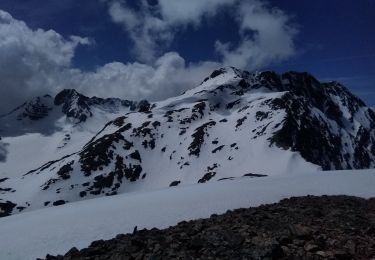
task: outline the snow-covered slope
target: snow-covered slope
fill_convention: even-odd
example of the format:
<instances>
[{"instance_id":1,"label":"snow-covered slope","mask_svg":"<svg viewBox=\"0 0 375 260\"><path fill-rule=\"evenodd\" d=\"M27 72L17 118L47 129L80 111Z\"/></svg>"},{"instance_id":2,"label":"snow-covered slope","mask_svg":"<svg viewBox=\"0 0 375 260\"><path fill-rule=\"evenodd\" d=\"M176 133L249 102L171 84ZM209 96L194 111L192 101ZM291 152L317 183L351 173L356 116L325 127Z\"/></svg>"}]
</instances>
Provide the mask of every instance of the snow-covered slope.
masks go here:
<instances>
[{"instance_id":1,"label":"snow-covered slope","mask_svg":"<svg viewBox=\"0 0 375 260\"><path fill-rule=\"evenodd\" d=\"M164 228L176 224L180 221L208 217L214 213L224 213L226 210L260 205L266 203L272 203L291 196L318 195L349 195L367 198L375 197L375 170L354 170L350 171L319 172L309 175L301 173L295 176L280 176L252 179L246 177L235 180L227 180L220 182L213 182L202 185L194 185L169 188L148 192L138 192L72 203L58 207L43 209L7 217L0 219L0 259L15 260L26 260L44 256L48 253L53 254L63 254L73 247L81 248L86 247L94 240L114 238L117 234L132 232L134 227L138 225L138 230L153 227Z\"/></svg>"},{"instance_id":2,"label":"snow-covered slope","mask_svg":"<svg viewBox=\"0 0 375 260\"><path fill-rule=\"evenodd\" d=\"M0 176L12 177L24 174L31 169L36 168L46 162L76 151L91 139L103 126L107 122L131 111L137 111L141 107L139 103L125 100L113 99L88 98L80 94L74 90L64 90L54 98L48 95L37 97L25 103L9 113L0 117L0 144L3 148L3 164L0 164Z\"/></svg>"},{"instance_id":3,"label":"snow-covered slope","mask_svg":"<svg viewBox=\"0 0 375 260\"><path fill-rule=\"evenodd\" d=\"M49 161L57 159L81 149L107 122L131 111L141 111L149 106L147 101L138 102L116 99L87 98L74 90L64 90L54 98L48 95L37 97L23 104L7 114L0 116L0 215L10 204L6 202L6 194L12 193L15 195L24 192L16 187L24 185L19 181L23 174ZM8 186L11 181L15 181Z\"/></svg>"},{"instance_id":4,"label":"snow-covered slope","mask_svg":"<svg viewBox=\"0 0 375 260\"><path fill-rule=\"evenodd\" d=\"M375 113L338 82L321 83L307 73L288 72L280 76L272 72L252 73L231 68L216 70L197 87L177 97L152 104L143 101L138 104L128 101L87 98L72 90L65 91L56 96L52 105L42 98L33 109L22 107L1 119L2 125L12 122L4 131L3 146L3 163L0 162L0 173L7 178L0 183L2 198L0 206L4 211L16 213L94 197L136 191L142 191L180 185L185 185L239 178L243 176L258 177L282 175L293 175L332 169L372 168L375 164ZM20 109L26 112L27 128L17 128L14 124L24 124L10 118ZM27 129L12 137L13 129Z\"/></svg>"}]
</instances>

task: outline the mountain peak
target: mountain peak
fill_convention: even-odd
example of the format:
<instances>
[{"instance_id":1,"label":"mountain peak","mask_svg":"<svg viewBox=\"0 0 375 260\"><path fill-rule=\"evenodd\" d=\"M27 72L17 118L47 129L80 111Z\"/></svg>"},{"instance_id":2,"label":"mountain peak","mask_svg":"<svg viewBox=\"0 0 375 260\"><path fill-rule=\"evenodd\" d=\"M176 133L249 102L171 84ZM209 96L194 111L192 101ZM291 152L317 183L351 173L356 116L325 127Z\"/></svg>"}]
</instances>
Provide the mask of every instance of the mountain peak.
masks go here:
<instances>
[{"instance_id":1,"label":"mountain peak","mask_svg":"<svg viewBox=\"0 0 375 260\"><path fill-rule=\"evenodd\" d=\"M56 105L61 105L64 103L73 99L80 98L87 99L87 97L81 94L74 89L64 89L55 96L54 103Z\"/></svg>"},{"instance_id":2,"label":"mountain peak","mask_svg":"<svg viewBox=\"0 0 375 260\"><path fill-rule=\"evenodd\" d=\"M48 114L49 120L28 122L18 121L10 127L8 132L23 129L25 125L40 126L45 130L57 125L63 129L54 129L53 138L42 135L34 147L39 147L42 142L50 142L48 150L38 154L32 151L27 155L32 159L21 166L15 161L11 162L12 171L24 173L20 186L14 187L18 195L9 194L9 200L22 209L29 210L89 198L151 188L156 189L171 186L218 181L237 178L296 173L301 171L314 172L318 170L347 169L359 169L375 167L375 112L352 94L342 85L334 82L322 83L308 73L294 71L281 74L272 71L248 72L229 67L213 71L203 83L179 96L151 104L146 101L135 102L112 98L87 97L72 89L63 90L54 98L44 98L52 104L53 113ZM24 197L18 197L19 190L41 190L32 201L26 192ZM13 118L1 118L0 125L3 129ZM13 146L23 155L25 150L17 143ZM46 104L41 96L37 103ZM37 168L30 162L39 162ZM44 194L49 194L48 200Z\"/></svg>"},{"instance_id":3,"label":"mountain peak","mask_svg":"<svg viewBox=\"0 0 375 260\"><path fill-rule=\"evenodd\" d=\"M202 83L209 81L210 79L214 79L221 75L229 75L229 77L241 77L244 72L249 73L246 71L242 71L234 67L223 67L213 71L209 76L204 79Z\"/></svg>"},{"instance_id":4,"label":"mountain peak","mask_svg":"<svg viewBox=\"0 0 375 260\"><path fill-rule=\"evenodd\" d=\"M32 120L37 120L45 117L48 116L49 111L52 110L52 100L51 96L47 95L43 95L45 96L37 97L35 98L25 103L24 102L22 113L18 115L18 120L20 120L23 118L28 118Z\"/></svg>"},{"instance_id":5,"label":"mountain peak","mask_svg":"<svg viewBox=\"0 0 375 260\"><path fill-rule=\"evenodd\" d=\"M88 117L92 116L88 102L89 98L79 93L73 89L65 89L56 95L54 100L54 104L58 106L62 105L62 112L67 115L67 117L76 119L80 122L85 121Z\"/></svg>"}]
</instances>

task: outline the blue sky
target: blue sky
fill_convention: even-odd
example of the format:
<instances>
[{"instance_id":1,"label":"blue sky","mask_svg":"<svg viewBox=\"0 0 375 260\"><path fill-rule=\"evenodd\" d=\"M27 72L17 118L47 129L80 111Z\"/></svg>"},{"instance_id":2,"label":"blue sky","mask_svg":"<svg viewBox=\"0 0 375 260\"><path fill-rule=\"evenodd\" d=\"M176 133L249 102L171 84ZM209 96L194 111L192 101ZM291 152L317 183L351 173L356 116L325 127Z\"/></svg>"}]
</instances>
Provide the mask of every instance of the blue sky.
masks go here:
<instances>
[{"instance_id":1,"label":"blue sky","mask_svg":"<svg viewBox=\"0 0 375 260\"><path fill-rule=\"evenodd\" d=\"M133 89L121 88L123 92L117 90L118 86L113 86L109 91L97 89L88 90L84 84L92 84L93 78L99 81L116 72L127 71L129 84L138 85L149 81L144 76L150 73L157 78L158 64L168 61L168 66L179 66L179 76L202 76L213 67L223 65L233 65L251 70L274 70L278 72L284 72L289 70L308 71L321 80L337 80L343 83L370 105L375 106L375 0L326 0L306 1L294 0L278 1L244 0L250 9L257 5L258 11L242 13L237 0L206 0L210 4L205 6L196 1L181 7L171 5L169 0L149 1L146 9L142 1L106 0L0 0L0 9L8 13L17 21L24 21L29 31L34 32L40 28L45 32L51 28L67 42L72 34L88 40L69 47L69 61L57 66L80 70L70 78L78 78L85 83L55 81L61 86L78 84L83 91L89 93L108 93L133 98L144 95L146 98L160 92L165 92L170 96L177 92L169 89L165 91L159 86ZM253 38L254 30L265 31L264 38L270 40L259 47ZM260 51L254 53L249 53L240 47L253 46ZM145 24L149 24L150 34L144 34ZM186 88L191 82L185 82L178 90ZM108 82L102 81L99 88L104 88ZM273 55L263 54L264 50L270 50ZM154 20L160 22L160 27L155 27ZM251 23L263 23L254 28ZM36 89L28 85L27 89ZM159 61L166 54L171 54ZM164 96L156 94L159 99ZM141 45L149 40L149 44ZM139 21L133 21L135 16Z\"/></svg>"}]
</instances>

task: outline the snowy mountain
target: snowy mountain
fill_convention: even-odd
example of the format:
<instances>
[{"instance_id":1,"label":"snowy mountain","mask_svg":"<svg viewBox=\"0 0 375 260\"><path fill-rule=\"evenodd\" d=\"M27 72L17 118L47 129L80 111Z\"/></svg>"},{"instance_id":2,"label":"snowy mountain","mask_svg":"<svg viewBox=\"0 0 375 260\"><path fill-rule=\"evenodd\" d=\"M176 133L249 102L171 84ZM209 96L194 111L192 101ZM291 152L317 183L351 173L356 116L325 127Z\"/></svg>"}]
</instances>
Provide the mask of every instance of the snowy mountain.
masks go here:
<instances>
[{"instance_id":1,"label":"snowy mountain","mask_svg":"<svg viewBox=\"0 0 375 260\"><path fill-rule=\"evenodd\" d=\"M73 90L64 90L53 99L49 96L38 97L0 118L1 135L0 152L0 209L6 214L58 205L84 199L127 192L157 189L170 186L185 185L239 178L262 177L274 175L289 175L315 172L319 170L362 169L375 167L375 112L337 82L321 83L308 73L289 72L281 75L271 72L250 73L233 68L224 68L215 71L197 87L179 96L151 104L146 101L137 102L86 97Z\"/></svg>"},{"instance_id":2,"label":"snowy mountain","mask_svg":"<svg viewBox=\"0 0 375 260\"><path fill-rule=\"evenodd\" d=\"M51 134L61 129L68 124L71 125L76 125L80 123L85 122L90 118L94 116L97 118L104 114L111 119L115 115L137 110L140 111L147 101L136 102L114 98L105 99L94 97L90 98L83 95L74 90L70 89L58 93L54 99L49 95L38 97L26 102L9 113L0 117L1 125L0 132L2 136L9 136L20 135L28 133L36 133ZM63 123L58 126L57 120L61 120L61 117L65 117Z\"/></svg>"}]
</instances>

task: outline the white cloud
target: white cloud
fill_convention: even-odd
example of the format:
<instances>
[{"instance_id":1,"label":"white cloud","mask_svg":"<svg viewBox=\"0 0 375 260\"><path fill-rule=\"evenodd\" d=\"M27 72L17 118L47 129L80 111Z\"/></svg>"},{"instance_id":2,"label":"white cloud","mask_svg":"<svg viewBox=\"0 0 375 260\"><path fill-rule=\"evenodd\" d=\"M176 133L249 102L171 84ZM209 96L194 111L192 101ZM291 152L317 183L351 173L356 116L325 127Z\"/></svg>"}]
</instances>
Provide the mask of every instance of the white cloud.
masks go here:
<instances>
[{"instance_id":1,"label":"white cloud","mask_svg":"<svg viewBox=\"0 0 375 260\"><path fill-rule=\"evenodd\" d=\"M93 72L83 72L70 66L76 47L80 44L89 44L88 39L75 36L65 39L59 34L54 31L32 30L26 24L11 17L8 13L0 11L0 115L21 104L26 100L35 96L50 93L55 94L65 88L75 88L83 93L91 96L112 97L118 97L137 100L143 99L156 100L176 95L196 85L213 70L221 65L214 62L203 62L186 64L185 60L178 54L174 52L166 53L149 64L145 64L137 62L124 64L119 62L115 62L104 65Z\"/></svg>"},{"instance_id":2,"label":"white cloud","mask_svg":"<svg viewBox=\"0 0 375 260\"><path fill-rule=\"evenodd\" d=\"M215 45L216 51L221 55L223 64L243 68L254 69L275 62L284 60L295 54L294 38L298 31L290 22L290 17L281 10L276 8L272 8L268 3L260 0L189 0L159 0L157 5L149 5L146 0L142 0L140 7L136 10L129 7L124 0L114 0L109 2L109 13L113 21L122 25L134 43L135 54L141 61L152 62L157 58L161 51L167 49L174 38L176 32L183 29L189 25L199 27L204 17L213 18L220 13L223 7L231 11L234 18L238 24L238 33L241 40L237 43L224 43L217 41Z\"/></svg>"},{"instance_id":3,"label":"white cloud","mask_svg":"<svg viewBox=\"0 0 375 260\"><path fill-rule=\"evenodd\" d=\"M190 1L182 0L172 0L174 1L166 0L159 0L159 3L162 16L169 24L174 25L181 25L192 24L198 26L200 25L201 21L204 16L215 16L220 8L228 5L232 5L236 3L236 0L188 0Z\"/></svg>"},{"instance_id":4,"label":"white cloud","mask_svg":"<svg viewBox=\"0 0 375 260\"><path fill-rule=\"evenodd\" d=\"M31 96L52 92L51 89L55 89L59 87L64 77L60 74L64 69L69 67L74 54L75 48L80 44L88 44L88 39L74 36L67 40L53 30L45 31L40 29L36 30L32 30L23 22L16 20L9 14L0 10L0 114L24 101Z\"/></svg>"},{"instance_id":5,"label":"white cloud","mask_svg":"<svg viewBox=\"0 0 375 260\"><path fill-rule=\"evenodd\" d=\"M79 90L88 95L95 95L103 97L119 96L123 98L138 100L143 99L154 100L158 100L180 94L184 91L195 86L221 64L213 62L206 62L186 64L185 60L177 53L173 52L169 52L160 57L151 65L142 64L137 62L124 64L119 62L115 62L107 64L96 71L91 73L77 73L75 81L80 82Z\"/></svg>"},{"instance_id":6,"label":"white cloud","mask_svg":"<svg viewBox=\"0 0 375 260\"><path fill-rule=\"evenodd\" d=\"M216 68L226 65L232 65L242 68L258 68L269 63L285 59L294 54L293 40L297 31L289 23L289 17L281 11L264 4L259 0L189 0L160 0L158 5L150 6L146 0L140 0L140 8L136 10L128 7L125 1L115 0L103 0L108 4L110 17L115 22L121 24L134 43L135 51L139 58L139 62L129 63L113 62L105 65L92 72L83 72L78 69L72 68L71 63L77 46L90 44L89 39L73 36L67 39L52 30L32 30L23 22L15 19L9 14L0 10L0 114L4 113L33 96L49 93L54 94L64 88L75 88L85 94L106 97L112 96L137 100L143 99L158 100L176 95L197 85ZM214 47L223 59L219 61L203 61L195 63L189 63L177 53L168 51L168 47L174 39L176 30L182 30L189 25L199 27L203 18L214 18L224 7L233 11L233 16L237 21L240 43L222 43L218 41Z\"/></svg>"},{"instance_id":7,"label":"white cloud","mask_svg":"<svg viewBox=\"0 0 375 260\"><path fill-rule=\"evenodd\" d=\"M120 0L109 1L109 14L113 22L121 24L129 36L134 43L134 51L138 59L144 62L154 62L162 52L167 48L173 40L176 32L180 29L190 24L199 27L203 17L208 16L213 16L217 13L218 9L228 4L233 4L237 0L192 0L188 1L184 0L160 0L158 5L151 5L145 0L140 1L140 7L136 10L129 7L125 1Z\"/></svg>"},{"instance_id":8,"label":"white cloud","mask_svg":"<svg viewBox=\"0 0 375 260\"><path fill-rule=\"evenodd\" d=\"M15 19L8 13L0 10L0 114L7 112L32 97L49 93L55 94L65 88L76 88L87 95L107 97L113 96L136 100L145 99L155 100L179 94L183 91L196 85L208 74L221 64L210 62L204 62L193 64L186 64L185 60L177 53L171 52L165 54L149 64L143 64L138 62L125 64L118 62L109 63L92 72L83 72L71 67L71 61L74 56L76 47L80 44L89 44L88 39L75 36L66 39L54 31L32 30L23 22Z\"/></svg>"},{"instance_id":9,"label":"white cloud","mask_svg":"<svg viewBox=\"0 0 375 260\"><path fill-rule=\"evenodd\" d=\"M294 55L295 53L294 38L297 33L297 29L290 23L290 19L282 10L275 8L271 8L266 4L259 1L254 0L250 1L242 1L238 7L238 14L237 18L239 25L239 32L242 39L235 48L229 43L222 43L218 40L215 46L217 51L223 56L223 65L229 65L244 68L255 69L268 64L284 60Z\"/></svg>"},{"instance_id":10,"label":"white cloud","mask_svg":"<svg viewBox=\"0 0 375 260\"><path fill-rule=\"evenodd\" d=\"M148 62L153 62L161 52L160 46L168 46L173 38L173 34L167 22L157 17L157 10L148 5L147 1L141 1L141 9L138 11L130 9L124 2L113 1L109 5L109 13L113 21L122 25L134 43L134 49L137 56L141 61Z\"/></svg>"}]
</instances>

